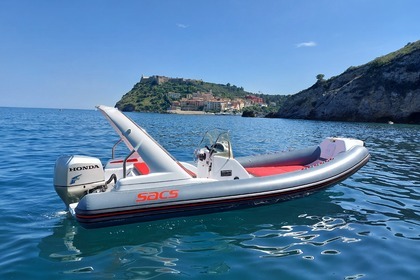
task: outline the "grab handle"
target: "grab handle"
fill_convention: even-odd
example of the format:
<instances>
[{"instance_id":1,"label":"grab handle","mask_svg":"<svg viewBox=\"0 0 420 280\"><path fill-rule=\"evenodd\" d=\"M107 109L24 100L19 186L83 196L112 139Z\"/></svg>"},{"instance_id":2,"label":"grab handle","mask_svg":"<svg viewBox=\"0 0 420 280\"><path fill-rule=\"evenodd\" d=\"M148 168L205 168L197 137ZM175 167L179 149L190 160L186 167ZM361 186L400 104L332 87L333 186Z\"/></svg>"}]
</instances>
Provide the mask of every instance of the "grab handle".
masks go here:
<instances>
[{"instance_id":1,"label":"grab handle","mask_svg":"<svg viewBox=\"0 0 420 280\"><path fill-rule=\"evenodd\" d=\"M115 155L115 150L118 144L123 141L121 138L114 144L114 145L112 149L112 159L114 159Z\"/></svg>"},{"instance_id":2,"label":"grab handle","mask_svg":"<svg viewBox=\"0 0 420 280\"><path fill-rule=\"evenodd\" d=\"M126 163L127 161L136 150L132 150L127 156L124 160L123 163L123 178L127 177L126 176Z\"/></svg>"}]
</instances>

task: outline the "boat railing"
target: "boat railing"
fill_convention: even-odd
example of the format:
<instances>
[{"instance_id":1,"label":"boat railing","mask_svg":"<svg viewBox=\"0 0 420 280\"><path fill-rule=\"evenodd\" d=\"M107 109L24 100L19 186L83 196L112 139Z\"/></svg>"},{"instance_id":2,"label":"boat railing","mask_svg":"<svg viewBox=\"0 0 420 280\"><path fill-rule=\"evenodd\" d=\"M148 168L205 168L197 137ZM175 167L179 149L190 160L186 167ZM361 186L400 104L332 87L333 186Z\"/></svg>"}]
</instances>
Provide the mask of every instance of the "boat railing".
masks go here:
<instances>
[{"instance_id":1,"label":"boat railing","mask_svg":"<svg viewBox=\"0 0 420 280\"><path fill-rule=\"evenodd\" d=\"M112 159L116 158L115 157L115 152L116 148L118 145L120 143L124 140L120 138L113 146L112 149Z\"/></svg>"},{"instance_id":2,"label":"boat railing","mask_svg":"<svg viewBox=\"0 0 420 280\"><path fill-rule=\"evenodd\" d=\"M135 150L133 150L124 158L123 163L123 178L126 178L126 171L127 167L126 166L127 160L134 154ZM113 146L112 149L112 159L115 159L115 151L117 147L123 140L121 137Z\"/></svg>"},{"instance_id":3,"label":"boat railing","mask_svg":"<svg viewBox=\"0 0 420 280\"><path fill-rule=\"evenodd\" d=\"M127 161L133 154L136 150L133 150L124 158L123 163L123 178L126 178L126 165Z\"/></svg>"}]
</instances>

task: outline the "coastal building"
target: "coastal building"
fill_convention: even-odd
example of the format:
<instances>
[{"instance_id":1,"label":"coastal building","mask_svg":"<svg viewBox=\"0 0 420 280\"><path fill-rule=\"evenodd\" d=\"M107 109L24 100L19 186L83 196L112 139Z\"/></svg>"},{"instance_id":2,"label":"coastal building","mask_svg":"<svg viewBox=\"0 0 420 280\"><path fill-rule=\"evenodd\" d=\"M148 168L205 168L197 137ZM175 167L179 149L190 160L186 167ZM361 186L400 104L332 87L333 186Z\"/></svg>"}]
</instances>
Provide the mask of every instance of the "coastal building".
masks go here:
<instances>
[{"instance_id":1,"label":"coastal building","mask_svg":"<svg viewBox=\"0 0 420 280\"><path fill-rule=\"evenodd\" d=\"M230 112L241 111L244 107L256 105L265 106L263 98L252 95L248 95L243 98L228 99L214 96L211 89L209 92L203 92L199 91L187 94L178 92L171 92L167 93L167 97L171 99L171 110L192 111L219 112ZM148 84L150 83L159 85L167 82L182 83L196 81L201 81L199 80L195 80L179 78L171 78L163 76L146 76L142 75L141 78L140 83Z\"/></svg>"},{"instance_id":2,"label":"coastal building","mask_svg":"<svg viewBox=\"0 0 420 280\"><path fill-rule=\"evenodd\" d=\"M173 101L171 104L170 108L168 109L171 110L181 110L181 106L180 101Z\"/></svg>"},{"instance_id":3,"label":"coastal building","mask_svg":"<svg viewBox=\"0 0 420 280\"><path fill-rule=\"evenodd\" d=\"M178 108L183 111L200 111L213 112L240 111L247 106L251 106L251 102L248 100L244 100L239 98L231 100L231 99L218 98L214 97L211 91L209 92L198 92L186 95L186 97L180 99L178 103L173 102L172 108ZM253 102L261 102L262 104L262 99L260 100L254 97Z\"/></svg>"},{"instance_id":4,"label":"coastal building","mask_svg":"<svg viewBox=\"0 0 420 280\"><path fill-rule=\"evenodd\" d=\"M245 99L251 104L254 105L258 104L260 105L264 104L264 102L262 98L252 95L247 95L246 97L245 95Z\"/></svg>"},{"instance_id":5,"label":"coastal building","mask_svg":"<svg viewBox=\"0 0 420 280\"><path fill-rule=\"evenodd\" d=\"M180 101L180 107L182 111L201 111L203 110L205 105L205 101L201 98L193 98L189 99L185 98L182 98Z\"/></svg>"},{"instance_id":6,"label":"coastal building","mask_svg":"<svg viewBox=\"0 0 420 280\"><path fill-rule=\"evenodd\" d=\"M210 101L206 101L205 106L205 110L209 112L220 112L224 111L227 107L227 101L221 100L208 100Z\"/></svg>"},{"instance_id":7,"label":"coastal building","mask_svg":"<svg viewBox=\"0 0 420 280\"><path fill-rule=\"evenodd\" d=\"M245 106L245 102L241 99L235 99L231 101L228 104L229 109L233 111L241 111Z\"/></svg>"}]
</instances>

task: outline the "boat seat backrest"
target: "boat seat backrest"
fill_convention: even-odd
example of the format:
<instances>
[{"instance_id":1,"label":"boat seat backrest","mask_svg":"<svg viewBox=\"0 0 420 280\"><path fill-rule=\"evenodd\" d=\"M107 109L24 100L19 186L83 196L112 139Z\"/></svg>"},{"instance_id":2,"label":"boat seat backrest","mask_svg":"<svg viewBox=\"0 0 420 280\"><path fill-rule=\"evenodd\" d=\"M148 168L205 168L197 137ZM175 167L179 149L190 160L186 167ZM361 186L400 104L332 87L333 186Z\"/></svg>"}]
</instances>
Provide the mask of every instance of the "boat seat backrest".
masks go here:
<instances>
[{"instance_id":1,"label":"boat seat backrest","mask_svg":"<svg viewBox=\"0 0 420 280\"><path fill-rule=\"evenodd\" d=\"M148 166L145 162L138 162L133 164L134 166L134 167L139 174L140 172L140 175L146 175L150 173L150 170Z\"/></svg>"},{"instance_id":2,"label":"boat seat backrest","mask_svg":"<svg viewBox=\"0 0 420 280\"><path fill-rule=\"evenodd\" d=\"M329 159L333 158L338 154L342 152L346 151L346 147L344 141L340 140L332 139L327 139L320 144L321 150L320 158L323 159Z\"/></svg>"}]
</instances>

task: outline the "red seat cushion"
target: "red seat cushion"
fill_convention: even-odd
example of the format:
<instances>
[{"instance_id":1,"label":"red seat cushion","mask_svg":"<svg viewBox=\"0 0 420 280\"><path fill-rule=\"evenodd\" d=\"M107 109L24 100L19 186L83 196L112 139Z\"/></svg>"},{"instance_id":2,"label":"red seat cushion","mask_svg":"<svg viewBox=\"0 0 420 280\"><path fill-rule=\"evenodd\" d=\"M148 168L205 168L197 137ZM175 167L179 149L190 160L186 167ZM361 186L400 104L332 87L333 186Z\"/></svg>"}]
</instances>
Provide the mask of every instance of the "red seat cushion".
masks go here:
<instances>
[{"instance_id":1,"label":"red seat cushion","mask_svg":"<svg viewBox=\"0 0 420 280\"><path fill-rule=\"evenodd\" d=\"M246 168L247 172L254 176L259 177L275 175L281 174L285 173L304 169L304 166L300 165L292 165L288 166L278 166L258 167L254 167Z\"/></svg>"},{"instance_id":2,"label":"red seat cushion","mask_svg":"<svg viewBox=\"0 0 420 280\"><path fill-rule=\"evenodd\" d=\"M145 175L149 174L150 172L150 170L148 166L145 162L138 162L133 164L135 168L140 174Z\"/></svg>"}]
</instances>

